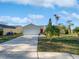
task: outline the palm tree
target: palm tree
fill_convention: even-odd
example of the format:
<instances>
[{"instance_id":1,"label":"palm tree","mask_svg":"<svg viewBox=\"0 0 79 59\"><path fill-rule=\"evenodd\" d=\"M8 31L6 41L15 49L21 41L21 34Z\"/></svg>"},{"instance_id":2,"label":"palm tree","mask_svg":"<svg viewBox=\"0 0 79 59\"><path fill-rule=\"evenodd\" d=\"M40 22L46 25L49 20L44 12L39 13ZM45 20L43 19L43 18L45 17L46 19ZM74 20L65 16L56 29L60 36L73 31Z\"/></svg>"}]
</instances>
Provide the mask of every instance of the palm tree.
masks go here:
<instances>
[{"instance_id":1,"label":"palm tree","mask_svg":"<svg viewBox=\"0 0 79 59\"><path fill-rule=\"evenodd\" d=\"M56 13L54 16L56 19L56 24L58 24L59 18L60 18Z\"/></svg>"},{"instance_id":2,"label":"palm tree","mask_svg":"<svg viewBox=\"0 0 79 59\"><path fill-rule=\"evenodd\" d=\"M68 31L70 35L72 33L71 26L75 25L72 23L72 20L69 20L67 21L68 25Z\"/></svg>"}]
</instances>

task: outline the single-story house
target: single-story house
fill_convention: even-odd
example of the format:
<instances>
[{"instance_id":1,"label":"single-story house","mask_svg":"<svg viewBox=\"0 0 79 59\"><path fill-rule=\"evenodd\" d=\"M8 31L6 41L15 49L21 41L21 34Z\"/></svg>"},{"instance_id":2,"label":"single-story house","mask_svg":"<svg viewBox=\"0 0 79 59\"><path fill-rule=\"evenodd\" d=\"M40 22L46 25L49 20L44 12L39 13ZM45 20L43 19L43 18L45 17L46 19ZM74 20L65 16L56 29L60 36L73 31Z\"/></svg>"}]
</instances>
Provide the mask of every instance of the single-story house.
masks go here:
<instances>
[{"instance_id":1,"label":"single-story house","mask_svg":"<svg viewBox=\"0 0 79 59\"><path fill-rule=\"evenodd\" d=\"M32 24L29 24L23 27L23 34L26 35L37 35L43 32L44 32L45 28L45 26L38 26L34 24L30 23Z\"/></svg>"},{"instance_id":2,"label":"single-story house","mask_svg":"<svg viewBox=\"0 0 79 59\"><path fill-rule=\"evenodd\" d=\"M4 31L3 32L2 35L7 35L9 33L22 33L23 29L21 26L10 26L2 24L0 24L0 30Z\"/></svg>"},{"instance_id":3,"label":"single-story house","mask_svg":"<svg viewBox=\"0 0 79 59\"><path fill-rule=\"evenodd\" d=\"M2 30L4 32L1 34L6 35L9 33L23 33L25 35L37 35L44 32L45 28L45 26L40 26L33 24L29 24L23 27L19 26L10 26L2 24L0 24L0 30Z\"/></svg>"}]
</instances>

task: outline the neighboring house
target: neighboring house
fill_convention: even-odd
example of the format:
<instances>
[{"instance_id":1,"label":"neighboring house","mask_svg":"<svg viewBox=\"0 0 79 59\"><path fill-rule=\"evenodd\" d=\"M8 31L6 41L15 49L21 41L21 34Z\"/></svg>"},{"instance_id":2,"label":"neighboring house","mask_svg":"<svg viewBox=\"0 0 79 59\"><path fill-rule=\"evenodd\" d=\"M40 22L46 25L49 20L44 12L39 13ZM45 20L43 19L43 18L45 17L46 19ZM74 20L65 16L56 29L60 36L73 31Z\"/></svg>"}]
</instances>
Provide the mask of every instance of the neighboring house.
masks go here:
<instances>
[{"instance_id":1,"label":"neighboring house","mask_svg":"<svg viewBox=\"0 0 79 59\"><path fill-rule=\"evenodd\" d=\"M45 28L45 26L38 26L33 24L29 24L25 26L24 26L23 30L23 34L26 35L37 35L41 32L44 32Z\"/></svg>"},{"instance_id":2,"label":"neighboring house","mask_svg":"<svg viewBox=\"0 0 79 59\"><path fill-rule=\"evenodd\" d=\"M18 26L11 26L0 24L0 29L4 30L3 31L3 35L8 35L6 34L10 32L15 33L22 33L23 29L22 27Z\"/></svg>"}]
</instances>

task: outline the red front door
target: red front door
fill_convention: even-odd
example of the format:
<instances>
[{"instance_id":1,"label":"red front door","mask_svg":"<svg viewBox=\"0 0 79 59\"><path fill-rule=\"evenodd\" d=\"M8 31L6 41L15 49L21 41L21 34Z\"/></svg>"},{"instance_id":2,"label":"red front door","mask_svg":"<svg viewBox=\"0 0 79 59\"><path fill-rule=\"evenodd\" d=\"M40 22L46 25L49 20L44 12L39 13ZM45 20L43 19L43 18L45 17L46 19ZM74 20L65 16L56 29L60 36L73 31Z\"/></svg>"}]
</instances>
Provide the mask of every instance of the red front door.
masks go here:
<instances>
[{"instance_id":1,"label":"red front door","mask_svg":"<svg viewBox=\"0 0 79 59\"><path fill-rule=\"evenodd\" d=\"M41 27L40 32L41 33L43 33L43 29Z\"/></svg>"}]
</instances>

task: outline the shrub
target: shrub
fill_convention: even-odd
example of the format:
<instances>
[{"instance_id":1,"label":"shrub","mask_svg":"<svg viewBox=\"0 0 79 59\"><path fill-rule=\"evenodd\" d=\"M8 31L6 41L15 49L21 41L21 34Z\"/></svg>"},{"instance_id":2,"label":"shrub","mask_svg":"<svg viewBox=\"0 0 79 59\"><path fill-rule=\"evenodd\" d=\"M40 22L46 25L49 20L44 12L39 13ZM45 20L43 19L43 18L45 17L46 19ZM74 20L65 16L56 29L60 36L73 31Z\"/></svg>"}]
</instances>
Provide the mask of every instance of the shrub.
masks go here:
<instances>
[{"instance_id":1,"label":"shrub","mask_svg":"<svg viewBox=\"0 0 79 59\"><path fill-rule=\"evenodd\" d=\"M0 35L3 35L3 31L4 30L0 29Z\"/></svg>"},{"instance_id":2,"label":"shrub","mask_svg":"<svg viewBox=\"0 0 79 59\"><path fill-rule=\"evenodd\" d=\"M73 30L76 34L77 32L78 37L79 35L79 27L77 27Z\"/></svg>"}]
</instances>

